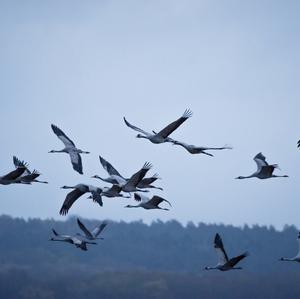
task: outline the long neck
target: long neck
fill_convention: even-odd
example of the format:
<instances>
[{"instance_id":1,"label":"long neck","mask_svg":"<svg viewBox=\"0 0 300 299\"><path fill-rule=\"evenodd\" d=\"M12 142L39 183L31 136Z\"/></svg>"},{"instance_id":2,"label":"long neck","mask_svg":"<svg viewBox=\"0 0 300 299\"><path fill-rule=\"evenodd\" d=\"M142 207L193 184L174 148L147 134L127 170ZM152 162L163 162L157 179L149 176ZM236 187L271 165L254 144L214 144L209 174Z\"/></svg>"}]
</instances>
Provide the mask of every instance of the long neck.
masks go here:
<instances>
[{"instance_id":1,"label":"long neck","mask_svg":"<svg viewBox=\"0 0 300 299\"><path fill-rule=\"evenodd\" d=\"M55 239L51 239L51 241L64 242L66 242L66 240Z\"/></svg>"},{"instance_id":2,"label":"long neck","mask_svg":"<svg viewBox=\"0 0 300 299\"><path fill-rule=\"evenodd\" d=\"M255 177L255 174L251 174L253 175L245 176L240 176L239 179L246 179Z\"/></svg>"},{"instance_id":3,"label":"long neck","mask_svg":"<svg viewBox=\"0 0 300 299\"><path fill-rule=\"evenodd\" d=\"M163 188L154 186L155 185L149 185L145 186L148 188L152 188L157 189L163 191Z\"/></svg>"},{"instance_id":4,"label":"long neck","mask_svg":"<svg viewBox=\"0 0 300 299\"><path fill-rule=\"evenodd\" d=\"M281 258L281 261L294 261L294 259L292 258Z\"/></svg>"},{"instance_id":5,"label":"long neck","mask_svg":"<svg viewBox=\"0 0 300 299\"><path fill-rule=\"evenodd\" d=\"M212 270L219 269L217 267L205 267L205 270Z\"/></svg>"},{"instance_id":6,"label":"long neck","mask_svg":"<svg viewBox=\"0 0 300 299\"><path fill-rule=\"evenodd\" d=\"M84 154L89 154L91 152L86 151L78 150L79 153Z\"/></svg>"},{"instance_id":7,"label":"long neck","mask_svg":"<svg viewBox=\"0 0 300 299\"><path fill-rule=\"evenodd\" d=\"M137 205L129 205L126 207L131 208L137 208L141 206Z\"/></svg>"},{"instance_id":8,"label":"long neck","mask_svg":"<svg viewBox=\"0 0 300 299\"><path fill-rule=\"evenodd\" d=\"M277 177L289 177L286 175L273 175L271 176L276 178Z\"/></svg>"},{"instance_id":9,"label":"long neck","mask_svg":"<svg viewBox=\"0 0 300 299\"><path fill-rule=\"evenodd\" d=\"M60 153L65 152L65 149L61 149L63 150L52 150L48 153Z\"/></svg>"},{"instance_id":10,"label":"long neck","mask_svg":"<svg viewBox=\"0 0 300 299\"><path fill-rule=\"evenodd\" d=\"M139 135L138 139L139 138L149 139L149 137L147 137L149 136Z\"/></svg>"},{"instance_id":11,"label":"long neck","mask_svg":"<svg viewBox=\"0 0 300 299\"><path fill-rule=\"evenodd\" d=\"M75 189L77 187L75 186L64 186L63 189Z\"/></svg>"},{"instance_id":12,"label":"long neck","mask_svg":"<svg viewBox=\"0 0 300 299\"><path fill-rule=\"evenodd\" d=\"M42 183L47 184L49 183L46 181L44 181L34 180L34 182Z\"/></svg>"}]
</instances>

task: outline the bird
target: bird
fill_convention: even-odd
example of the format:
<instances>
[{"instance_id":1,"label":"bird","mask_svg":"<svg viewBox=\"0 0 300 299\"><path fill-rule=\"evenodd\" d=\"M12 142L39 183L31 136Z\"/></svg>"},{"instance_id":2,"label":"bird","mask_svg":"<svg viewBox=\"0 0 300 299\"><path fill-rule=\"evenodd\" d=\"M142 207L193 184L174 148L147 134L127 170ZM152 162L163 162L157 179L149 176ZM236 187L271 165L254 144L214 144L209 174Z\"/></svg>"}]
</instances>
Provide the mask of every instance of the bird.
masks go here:
<instances>
[{"instance_id":1,"label":"bird","mask_svg":"<svg viewBox=\"0 0 300 299\"><path fill-rule=\"evenodd\" d=\"M153 189L157 189L163 191L163 188L152 185L152 183L161 178L159 176L158 174L154 174L152 177L144 178L138 183L137 188L144 189L152 188Z\"/></svg>"},{"instance_id":2,"label":"bird","mask_svg":"<svg viewBox=\"0 0 300 299\"><path fill-rule=\"evenodd\" d=\"M146 162L141 169L130 177L127 182L121 185L122 189L122 191L130 193L130 192L134 192L138 191L143 192L148 192L148 190L143 190L139 188L138 189L138 185L145 176L152 166L151 163L147 162Z\"/></svg>"},{"instance_id":3,"label":"bird","mask_svg":"<svg viewBox=\"0 0 300 299\"><path fill-rule=\"evenodd\" d=\"M101 206L103 206L102 198L101 195L102 189L91 185L82 184L78 184L74 186L63 186L60 188L65 189L74 189L74 190L68 193L60 210L60 215L66 215L73 204L76 200L84 194L89 192L92 194L92 198L94 202L96 202Z\"/></svg>"},{"instance_id":4,"label":"bird","mask_svg":"<svg viewBox=\"0 0 300 299\"><path fill-rule=\"evenodd\" d=\"M117 197L130 198L130 196L127 196L119 192L123 191L122 190L122 187L119 185L114 185L110 188L108 187L104 187L102 192L101 195L107 197L114 198L112 197Z\"/></svg>"},{"instance_id":5,"label":"bird","mask_svg":"<svg viewBox=\"0 0 300 299\"><path fill-rule=\"evenodd\" d=\"M110 187L103 187L101 192L100 195L103 196L111 198L118 197L129 198L132 196L127 196L119 192L123 191L122 190L122 187L118 185L113 185L113 186L109 188ZM88 197L88 198L92 198L92 195Z\"/></svg>"},{"instance_id":6,"label":"bird","mask_svg":"<svg viewBox=\"0 0 300 299\"><path fill-rule=\"evenodd\" d=\"M14 164L16 168L21 167L22 167L24 164L26 168L24 173L20 176L18 177L17 181L22 184L32 184L30 183L35 182L47 184L49 183L46 181L41 181L37 179L41 174L36 170L34 170L31 172L28 168L28 164L23 161L21 161L16 157L14 155L13 160Z\"/></svg>"},{"instance_id":7,"label":"bird","mask_svg":"<svg viewBox=\"0 0 300 299\"><path fill-rule=\"evenodd\" d=\"M111 163L110 163L102 157L100 155L99 158L100 162L104 169L108 172L109 176L110 177L104 178L103 178L97 175L92 176L92 178L96 178L108 183L110 183L116 185L123 185L127 182L128 182L129 178L125 178L113 167ZM155 188L160 190L164 190L160 187L157 187L152 185L150 185L160 177L156 174L151 177L148 178L144 178L138 183L137 188L143 189L150 188Z\"/></svg>"},{"instance_id":8,"label":"bird","mask_svg":"<svg viewBox=\"0 0 300 299\"><path fill-rule=\"evenodd\" d=\"M125 117L123 118L126 125L132 129L139 132L139 134L135 136L138 138L143 138L147 139L153 143L158 144L166 142L170 142L175 141L168 136L173 132L182 124L189 118L192 116L192 112L188 109L186 109L181 117L171 123L157 133L153 130L152 133L147 132L131 124L127 121Z\"/></svg>"},{"instance_id":9,"label":"bird","mask_svg":"<svg viewBox=\"0 0 300 299\"><path fill-rule=\"evenodd\" d=\"M5 185L7 185L15 183L20 183L20 180L17 179L21 177L26 170L27 168L27 164L23 161L21 161L17 160L20 162L19 165L15 166L15 169L12 171L2 176L0 176L0 184ZM13 157L13 161L14 163L16 158L17 159L14 155Z\"/></svg>"},{"instance_id":10,"label":"bird","mask_svg":"<svg viewBox=\"0 0 300 299\"><path fill-rule=\"evenodd\" d=\"M255 177L261 179L265 179L279 177L288 177L288 175L274 175L273 173L276 168L278 168L280 167L276 164L269 165L266 160L266 157L260 152L253 158L257 165L257 171L252 174L248 176L239 176L235 179L244 179L251 178Z\"/></svg>"},{"instance_id":11,"label":"bird","mask_svg":"<svg viewBox=\"0 0 300 299\"><path fill-rule=\"evenodd\" d=\"M287 261L300 262L300 233L299 231L297 238L299 250L298 253L295 257L291 258L281 258L280 261Z\"/></svg>"},{"instance_id":12,"label":"bird","mask_svg":"<svg viewBox=\"0 0 300 299\"><path fill-rule=\"evenodd\" d=\"M78 225L83 232L84 234L84 236L79 233L77 235L86 239L90 240L103 239L102 237L98 237L99 235L107 225L107 223L101 223L101 224L96 226L92 231L89 231L81 221L77 218L77 221Z\"/></svg>"},{"instance_id":13,"label":"bird","mask_svg":"<svg viewBox=\"0 0 300 299\"><path fill-rule=\"evenodd\" d=\"M66 242L67 243L73 244L78 248L79 248L84 251L87 251L87 244L92 244L97 245L97 243L84 240L82 240L79 238L75 236L67 235L61 235L57 233L53 228L52 231L56 238L52 237L51 236L50 241Z\"/></svg>"},{"instance_id":14,"label":"bird","mask_svg":"<svg viewBox=\"0 0 300 299\"><path fill-rule=\"evenodd\" d=\"M92 178L96 178L108 183L115 184L120 185L118 184L123 184L127 182L127 179L126 179L113 167L111 163L110 163L106 160L103 157L99 156L99 159L102 166L107 172L109 175L109 177L105 178L103 178L97 175L92 176Z\"/></svg>"},{"instance_id":15,"label":"bird","mask_svg":"<svg viewBox=\"0 0 300 299\"><path fill-rule=\"evenodd\" d=\"M83 174L83 170L81 157L80 154L87 154L91 153L87 151L83 151L80 149L76 148L76 147L73 141L60 129L55 125L51 123L51 127L53 131L60 140L64 143L65 147L64 149L60 150L52 150L48 152L51 153L68 153L70 156L71 162L74 170L78 172L79 174Z\"/></svg>"},{"instance_id":16,"label":"bird","mask_svg":"<svg viewBox=\"0 0 300 299\"><path fill-rule=\"evenodd\" d=\"M234 270L239 269L243 269L240 267L235 267L236 264L249 255L248 251L238 256L229 259L224 248L223 244L222 239L218 233L215 236L214 242L214 246L216 250L219 257L219 261L217 265L213 267L205 267L205 270L212 270L216 269L222 271Z\"/></svg>"},{"instance_id":17,"label":"bird","mask_svg":"<svg viewBox=\"0 0 300 299\"><path fill-rule=\"evenodd\" d=\"M143 195L136 193L134 193L134 199L139 202L141 202L137 205L128 205L124 207L129 208L136 208L140 207L145 209L147 210L152 209L169 210L168 208L163 208L159 207L159 204L165 201L166 202L171 206L171 203L167 200L159 196L154 195L151 199Z\"/></svg>"},{"instance_id":18,"label":"bird","mask_svg":"<svg viewBox=\"0 0 300 299\"><path fill-rule=\"evenodd\" d=\"M228 146L218 147L201 147L193 145L178 141L174 140L172 143L174 144L172 145L179 145L186 149L189 153L194 154L203 154L214 157L213 156L212 154L206 152L206 150L218 150L231 149L233 148Z\"/></svg>"}]
</instances>

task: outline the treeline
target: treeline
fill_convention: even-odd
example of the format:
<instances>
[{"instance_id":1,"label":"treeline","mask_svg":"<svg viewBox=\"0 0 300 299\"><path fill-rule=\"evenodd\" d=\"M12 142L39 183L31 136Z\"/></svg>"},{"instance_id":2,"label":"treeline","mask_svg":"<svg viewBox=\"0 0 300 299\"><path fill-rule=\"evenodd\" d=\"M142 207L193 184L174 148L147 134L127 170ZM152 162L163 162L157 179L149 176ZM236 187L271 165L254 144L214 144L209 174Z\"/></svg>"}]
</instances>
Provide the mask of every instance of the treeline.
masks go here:
<instances>
[{"instance_id":1,"label":"treeline","mask_svg":"<svg viewBox=\"0 0 300 299\"><path fill-rule=\"evenodd\" d=\"M99 240L98 245L90 245L88 251L84 252L69 244L50 242L51 228L55 228L59 232L69 234L79 232L75 217L63 221L31 219L27 221L6 216L0 216L0 298L138 298L300 298L300 264L277 261L283 256L294 256L298 251L298 245L296 241L297 229L291 226L278 233L273 227L246 226L242 228L221 225L189 224L185 227L176 221L162 222L158 221L148 225L138 222L129 223L108 221L108 225L103 232L104 240ZM240 264L245 269L225 273L203 270L205 266L217 264L217 257L213 248L213 239L216 232L221 233L229 257L247 250L251 255ZM81 219L91 229L101 221Z\"/></svg>"}]
</instances>

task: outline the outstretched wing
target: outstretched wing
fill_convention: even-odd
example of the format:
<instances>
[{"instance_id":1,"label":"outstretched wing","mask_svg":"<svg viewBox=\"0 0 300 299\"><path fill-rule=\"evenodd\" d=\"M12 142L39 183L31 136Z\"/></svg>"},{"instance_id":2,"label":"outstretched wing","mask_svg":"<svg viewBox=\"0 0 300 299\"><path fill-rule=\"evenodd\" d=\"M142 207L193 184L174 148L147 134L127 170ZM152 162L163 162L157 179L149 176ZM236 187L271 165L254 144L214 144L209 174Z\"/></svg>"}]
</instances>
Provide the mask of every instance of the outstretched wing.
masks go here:
<instances>
[{"instance_id":1,"label":"outstretched wing","mask_svg":"<svg viewBox=\"0 0 300 299\"><path fill-rule=\"evenodd\" d=\"M93 238L93 235L91 233L77 217L77 221L78 225L82 231L83 231L86 236L86 237L91 238Z\"/></svg>"},{"instance_id":2,"label":"outstretched wing","mask_svg":"<svg viewBox=\"0 0 300 299\"><path fill-rule=\"evenodd\" d=\"M18 178L25 172L26 168L22 168L20 167L16 169L1 177L3 178L0 179L9 181L14 180Z\"/></svg>"},{"instance_id":3,"label":"outstretched wing","mask_svg":"<svg viewBox=\"0 0 300 299\"><path fill-rule=\"evenodd\" d=\"M267 166L263 166L261 169L260 174L267 177L271 177L276 167L273 165L269 165Z\"/></svg>"},{"instance_id":4,"label":"outstretched wing","mask_svg":"<svg viewBox=\"0 0 300 299\"><path fill-rule=\"evenodd\" d=\"M96 202L101 206L103 206L103 204L102 197L100 193L95 191L91 191L93 201Z\"/></svg>"},{"instance_id":5,"label":"outstretched wing","mask_svg":"<svg viewBox=\"0 0 300 299\"><path fill-rule=\"evenodd\" d=\"M92 232L93 236L96 237L100 234L107 225L107 223L102 223L102 224L97 226Z\"/></svg>"},{"instance_id":6,"label":"outstretched wing","mask_svg":"<svg viewBox=\"0 0 300 299\"><path fill-rule=\"evenodd\" d=\"M152 200L149 200L149 204L157 206L162 202L164 201L168 203L170 206L171 207L172 207L171 203L167 200L159 196L154 196L150 199Z\"/></svg>"},{"instance_id":7,"label":"outstretched wing","mask_svg":"<svg viewBox=\"0 0 300 299\"><path fill-rule=\"evenodd\" d=\"M215 236L214 242L214 246L219 257L219 264L224 264L228 262L229 260L226 252L224 248L222 240L219 234L217 233Z\"/></svg>"},{"instance_id":8,"label":"outstretched wing","mask_svg":"<svg viewBox=\"0 0 300 299\"><path fill-rule=\"evenodd\" d=\"M27 163L23 162L25 161L21 161L16 157L14 155L13 160L14 164L16 168L16 169L3 176L2 175L2 180L14 180L18 178L22 175L24 174L24 173L27 169Z\"/></svg>"},{"instance_id":9,"label":"outstretched wing","mask_svg":"<svg viewBox=\"0 0 300 299\"><path fill-rule=\"evenodd\" d=\"M257 165L258 172L260 170L261 170L262 167L270 165L266 162L266 158L261 152L259 153L253 158Z\"/></svg>"},{"instance_id":10,"label":"outstretched wing","mask_svg":"<svg viewBox=\"0 0 300 299\"><path fill-rule=\"evenodd\" d=\"M21 176L21 181L24 182L31 182L36 179L36 178L40 176L40 173L36 170L32 170L34 171L29 174Z\"/></svg>"},{"instance_id":11,"label":"outstretched wing","mask_svg":"<svg viewBox=\"0 0 300 299\"><path fill-rule=\"evenodd\" d=\"M134 200L136 200L138 202L142 202L144 203L149 201L149 198L146 196L142 194L136 193L134 193Z\"/></svg>"},{"instance_id":12,"label":"outstretched wing","mask_svg":"<svg viewBox=\"0 0 300 299\"><path fill-rule=\"evenodd\" d=\"M234 267L236 264L249 255L249 253L247 252L244 253L236 257L232 258L228 261L228 265L232 267Z\"/></svg>"},{"instance_id":13,"label":"outstretched wing","mask_svg":"<svg viewBox=\"0 0 300 299\"><path fill-rule=\"evenodd\" d=\"M191 111L188 109L186 109L183 115L175 121L171 123L159 132L158 133L157 135L159 135L163 137L164 138L168 137L172 132L176 130L179 126L189 118L192 116L192 111Z\"/></svg>"},{"instance_id":14,"label":"outstretched wing","mask_svg":"<svg viewBox=\"0 0 300 299\"><path fill-rule=\"evenodd\" d=\"M127 121L125 117L123 117L125 124L132 129L141 133L147 136L152 135L147 132L131 124Z\"/></svg>"},{"instance_id":15,"label":"outstretched wing","mask_svg":"<svg viewBox=\"0 0 300 299\"><path fill-rule=\"evenodd\" d=\"M111 188L106 191L109 193L111 192L112 193L120 193L122 189L122 187L118 185L114 184Z\"/></svg>"},{"instance_id":16,"label":"outstretched wing","mask_svg":"<svg viewBox=\"0 0 300 299\"><path fill-rule=\"evenodd\" d=\"M151 184L160 178L159 177L157 174L155 174L151 177L147 178L143 178L140 183L141 186L146 186Z\"/></svg>"},{"instance_id":17,"label":"outstretched wing","mask_svg":"<svg viewBox=\"0 0 300 299\"><path fill-rule=\"evenodd\" d=\"M130 177L130 178L124 186L129 185L129 184L135 186L135 188L142 179L143 179L146 174L150 169L152 167L151 163L147 162L146 162L140 170Z\"/></svg>"},{"instance_id":18,"label":"outstretched wing","mask_svg":"<svg viewBox=\"0 0 300 299\"><path fill-rule=\"evenodd\" d=\"M52 124L51 123L51 127L53 131L62 142L64 143L65 147L75 147L75 145L73 141L60 129L56 126Z\"/></svg>"},{"instance_id":19,"label":"outstretched wing","mask_svg":"<svg viewBox=\"0 0 300 299\"><path fill-rule=\"evenodd\" d=\"M13 156L13 162L16 168L18 168L19 167L24 168L25 166L27 174L30 174L30 172L28 168L29 164L28 166L28 163L22 160L23 161L19 160L16 156Z\"/></svg>"},{"instance_id":20,"label":"outstretched wing","mask_svg":"<svg viewBox=\"0 0 300 299\"><path fill-rule=\"evenodd\" d=\"M120 177L123 178L119 172L107 161L103 158L104 157L99 156L100 162L103 167L108 173L110 175L115 175Z\"/></svg>"},{"instance_id":21,"label":"outstretched wing","mask_svg":"<svg viewBox=\"0 0 300 299\"><path fill-rule=\"evenodd\" d=\"M53 232L55 236L60 236L53 228L52 231Z\"/></svg>"},{"instance_id":22,"label":"outstretched wing","mask_svg":"<svg viewBox=\"0 0 300 299\"><path fill-rule=\"evenodd\" d=\"M72 151L72 152L69 153L72 165L74 170L78 172L79 174L83 174L82 160L80 154Z\"/></svg>"},{"instance_id":23,"label":"outstretched wing","mask_svg":"<svg viewBox=\"0 0 300 299\"><path fill-rule=\"evenodd\" d=\"M65 215L69 212L68 211L76 200L86 192L83 192L78 189L75 189L68 193L60 210L60 215Z\"/></svg>"},{"instance_id":24,"label":"outstretched wing","mask_svg":"<svg viewBox=\"0 0 300 299\"><path fill-rule=\"evenodd\" d=\"M297 256L295 257L300 257L300 232L299 232L297 237L298 245L299 250Z\"/></svg>"}]
</instances>

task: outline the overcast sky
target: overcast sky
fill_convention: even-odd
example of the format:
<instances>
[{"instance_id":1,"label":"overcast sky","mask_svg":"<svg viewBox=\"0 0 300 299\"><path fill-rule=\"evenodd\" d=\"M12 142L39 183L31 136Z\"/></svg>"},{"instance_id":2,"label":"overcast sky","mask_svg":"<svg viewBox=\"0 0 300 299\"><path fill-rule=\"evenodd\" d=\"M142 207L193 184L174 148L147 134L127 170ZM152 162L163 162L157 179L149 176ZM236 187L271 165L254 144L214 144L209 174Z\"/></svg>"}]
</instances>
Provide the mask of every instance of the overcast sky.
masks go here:
<instances>
[{"instance_id":1,"label":"overcast sky","mask_svg":"<svg viewBox=\"0 0 300 299\"><path fill-rule=\"evenodd\" d=\"M154 165L149 174L159 173L163 180L156 182L165 190L155 192L173 203L172 211L147 211L140 209L123 209L134 200L104 198L104 207L100 208L84 197L74 204L69 214L99 219L132 220L176 219L184 223L188 221L241 225L264 224L281 228L285 223L300 226L300 153L296 146L300 133L299 123L300 103L299 97L300 43L299 1L183 1L179 0L153 1L0 1L0 75L1 175L13 169L12 156L16 155L43 173L42 179L49 180L49 185L13 185L0 187L0 203L1 213L24 217L35 217L64 219L58 213L67 192L58 187L83 182L104 186L102 182L89 178L95 174L106 176L98 160L99 154L108 160L125 176L129 176L149 160ZM191 155L182 148L167 144L155 145L146 140L134 138L137 133L126 127L122 119L124 115L132 123L148 130L158 130L180 116L187 107L194 112L193 116L172 134L173 138L197 145L212 146L232 145L234 150L215 152L213 158L203 155ZM51 131L50 123L56 124L82 149L92 153L83 157L84 176L74 173L67 154L47 154L50 149L62 149L63 145ZM262 151L270 163L278 163L282 169L277 174L289 174L289 178L262 180L234 180L238 175L249 175L257 169L252 157Z\"/></svg>"}]
</instances>

